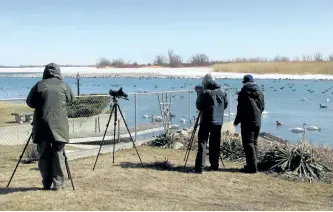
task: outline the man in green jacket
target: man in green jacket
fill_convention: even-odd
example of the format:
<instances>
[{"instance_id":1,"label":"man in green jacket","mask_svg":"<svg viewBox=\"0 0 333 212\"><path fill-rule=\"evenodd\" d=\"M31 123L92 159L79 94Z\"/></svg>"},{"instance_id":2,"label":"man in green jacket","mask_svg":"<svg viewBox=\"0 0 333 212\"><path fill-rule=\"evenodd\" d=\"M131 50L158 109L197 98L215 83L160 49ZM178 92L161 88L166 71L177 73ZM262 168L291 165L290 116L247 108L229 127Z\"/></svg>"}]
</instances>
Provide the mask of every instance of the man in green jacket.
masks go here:
<instances>
[{"instance_id":1,"label":"man in green jacket","mask_svg":"<svg viewBox=\"0 0 333 212\"><path fill-rule=\"evenodd\" d=\"M28 106L35 109L33 120L33 142L37 144L37 148L39 156L38 166L43 180L42 181L44 189L51 189L52 184L53 182L53 189L57 189L62 187L64 182L64 174L62 168L64 165L64 149L65 143L69 142L69 126L66 105L73 100L73 93L69 85L62 80L60 69L57 64L51 63L45 66L42 80L36 83L32 88L27 98L26 102Z\"/></svg>"}]
</instances>

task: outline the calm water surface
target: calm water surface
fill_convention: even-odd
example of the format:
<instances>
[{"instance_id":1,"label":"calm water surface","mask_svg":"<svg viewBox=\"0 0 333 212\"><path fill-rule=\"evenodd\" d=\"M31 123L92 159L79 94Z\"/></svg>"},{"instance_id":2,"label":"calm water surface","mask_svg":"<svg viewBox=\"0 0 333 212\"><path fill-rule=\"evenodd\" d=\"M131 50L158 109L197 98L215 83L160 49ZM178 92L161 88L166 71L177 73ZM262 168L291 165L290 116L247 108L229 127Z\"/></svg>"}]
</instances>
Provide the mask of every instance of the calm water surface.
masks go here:
<instances>
[{"instance_id":1,"label":"calm water surface","mask_svg":"<svg viewBox=\"0 0 333 212\"><path fill-rule=\"evenodd\" d=\"M321 127L322 131L307 132L307 136L313 144L324 144L333 147L333 108L332 101L326 102L326 98L332 99L333 93L333 81L325 80L257 80L257 84L264 87L265 97L267 115L263 115L262 126L262 131L296 142L303 136L300 134L291 133L290 129L296 127L302 127L303 122L309 125ZM100 93L108 94L109 89L118 89L121 85L126 93L137 92L144 92L174 90L193 90L194 86L202 81L198 79L149 79L127 78L81 78L81 94ZM31 87L41 78L8 77L0 76L0 98L26 97ZM179 120L184 116L188 120L197 115L195 105L196 93L176 93L173 98L173 104L172 111L177 115L173 120L174 124L182 125ZM144 96L139 95L137 98L137 123L150 122L142 118L143 115L160 115L157 95L150 95ZM230 84L233 89L231 93L231 112L235 113L237 104L235 92L240 89L242 85L240 80L226 79L219 79L218 82L222 84ZM130 101L120 100L120 104L126 115L129 125L134 125L134 96L130 96ZM76 80L72 78L68 78L64 80L69 83L75 93L77 92ZM327 104L329 108L323 109L319 108L319 104ZM275 122L278 120L285 124L277 128ZM302 98L307 98L307 101L301 101ZM324 90L329 90L323 95ZM228 121L228 116L224 118ZM312 90L312 93L307 90Z\"/></svg>"}]
</instances>

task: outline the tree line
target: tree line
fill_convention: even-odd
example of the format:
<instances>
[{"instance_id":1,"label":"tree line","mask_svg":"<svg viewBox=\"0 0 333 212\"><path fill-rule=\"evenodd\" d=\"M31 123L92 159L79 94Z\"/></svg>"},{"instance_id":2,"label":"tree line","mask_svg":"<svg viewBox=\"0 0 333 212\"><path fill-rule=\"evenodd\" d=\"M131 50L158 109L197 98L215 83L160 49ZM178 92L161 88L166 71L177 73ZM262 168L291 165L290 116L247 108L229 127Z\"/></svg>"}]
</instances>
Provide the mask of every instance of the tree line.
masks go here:
<instances>
[{"instance_id":1,"label":"tree line","mask_svg":"<svg viewBox=\"0 0 333 212\"><path fill-rule=\"evenodd\" d=\"M105 58L101 58L96 64L97 68L111 67L124 68L136 68L146 66L172 67L199 67L210 66L215 64L232 63L258 62L326 62L330 61L333 62L333 54L326 56L319 52L312 55L308 55L298 56L291 58L286 56L282 56L278 55L273 58L253 57L255 58L238 58L223 60L210 60L207 54L201 53L194 54L186 61L179 55L175 53L171 48L166 55L157 55L152 61L152 63L144 64L139 64L136 62L126 61L122 59L118 59L110 60Z\"/></svg>"},{"instance_id":2,"label":"tree line","mask_svg":"<svg viewBox=\"0 0 333 212\"><path fill-rule=\"evenodd\" d=\"M273 58L256 57L250 58L238 58L222 60L210 60L207 54L201 53L193 54L188 60L184 60L183 57L177 54L172 49L168 49L167 55L156 55L152 62L147 64L139 64L136 62L126 61L123 59L116 59L110 60L106 58L102 58L97 61L96 64L90 65L71 65L67 64L58 66L63 67L93 67L102 68L106 67L129 68L136 68L149 66L170 67L199 67L210 66L215 64L234 63L259 62L329 62L327 61L333 62L333 54L329 54L328 56L324 56L322 53L318 52L312 55L308 55L298 56L292 58L285 56L278 55ZM31 65L9 66L0 65L0 68L26 68L39 67L43 67L46 65Z\"/></svg>"}]
</instances>

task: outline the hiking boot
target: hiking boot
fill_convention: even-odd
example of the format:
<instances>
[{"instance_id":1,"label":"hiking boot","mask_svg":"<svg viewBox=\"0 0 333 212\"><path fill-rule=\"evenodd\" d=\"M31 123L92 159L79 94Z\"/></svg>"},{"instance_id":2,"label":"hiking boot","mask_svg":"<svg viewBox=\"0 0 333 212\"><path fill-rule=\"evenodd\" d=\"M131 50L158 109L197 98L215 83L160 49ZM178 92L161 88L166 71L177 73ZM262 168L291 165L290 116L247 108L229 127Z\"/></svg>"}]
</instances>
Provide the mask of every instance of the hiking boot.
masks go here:
<instances>
[{"instance_id":1,"label":"hiking boot","mask_svg":"<svg viewBox=\"0 0 333 212\"><path fill-rule=\"evenodd\" d=\"M253 169L249 169L248 166L245 165L244 168L241 168L240 171L244 173L253 173L251 174L257 173L257 170Z\"/></svg>"},{"instance_id":2,"label":"hiking boot","mask_svg":"<svg viewBox=\"0 0 333 212\"><path fill-rule=\"evenodd\" d=\"M210 166L208 169L208 171L218 171L218 168L212 167Z\"/></svg>"},{"instance_id":3,"label":"hiking boot","mask_svg":"<svg viewBox=\"0 0 333 212\"><path fill-rule=\"evenodd\" d=\"M204 173L203 170L200 170L195 169L191 170L191 173L199 174L203 174Z\"/></svg>"}]
</instances>

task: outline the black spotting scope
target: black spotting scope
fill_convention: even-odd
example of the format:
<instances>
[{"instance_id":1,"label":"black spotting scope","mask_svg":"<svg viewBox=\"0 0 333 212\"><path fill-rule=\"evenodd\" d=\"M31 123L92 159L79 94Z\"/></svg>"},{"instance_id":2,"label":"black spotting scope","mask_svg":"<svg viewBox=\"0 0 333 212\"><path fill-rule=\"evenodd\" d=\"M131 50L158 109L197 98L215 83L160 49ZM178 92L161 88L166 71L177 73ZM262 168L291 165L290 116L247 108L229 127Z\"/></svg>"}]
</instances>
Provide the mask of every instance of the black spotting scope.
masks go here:
<instances>
[{"instance_id":1,"label":"black spotting scope","mask_svg":"<svg viewBox=\"0 0 333 212\"><path fill-rule=\"evenodd\" d=\"M109 91L109 95L116 98L122 98L128 100L130 99L126 98L129 96L124 92L123 91L122 89L124 88L120 87L119 90L115 91L117 90L114 90L110 89Z\"/></svg>"}]
</instances>

